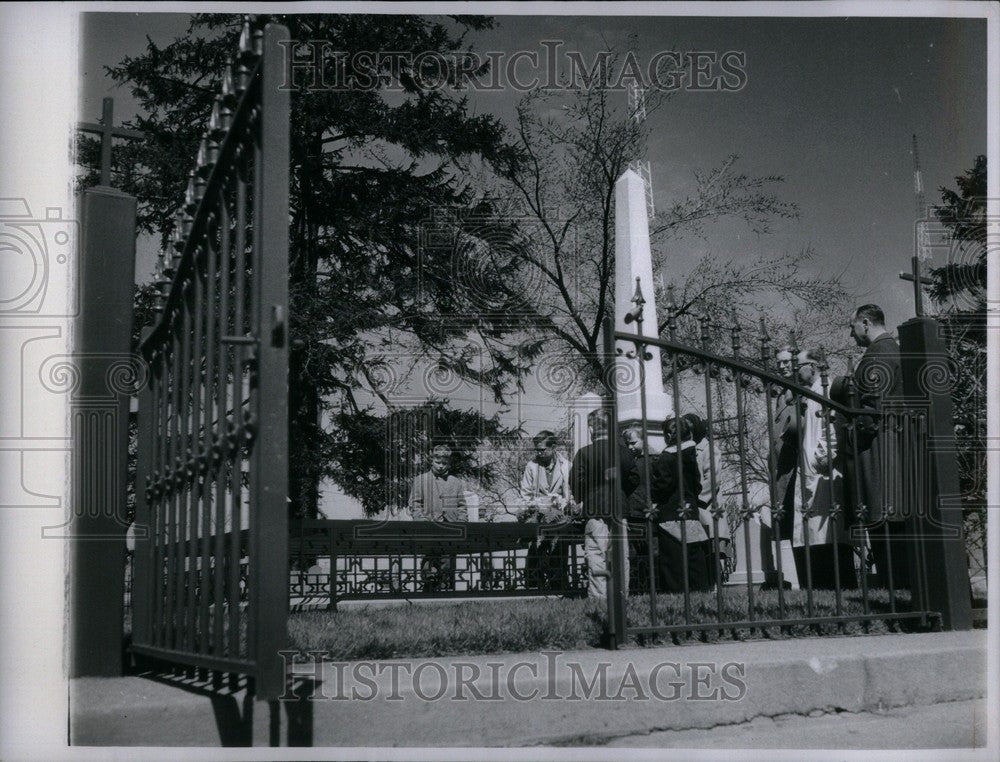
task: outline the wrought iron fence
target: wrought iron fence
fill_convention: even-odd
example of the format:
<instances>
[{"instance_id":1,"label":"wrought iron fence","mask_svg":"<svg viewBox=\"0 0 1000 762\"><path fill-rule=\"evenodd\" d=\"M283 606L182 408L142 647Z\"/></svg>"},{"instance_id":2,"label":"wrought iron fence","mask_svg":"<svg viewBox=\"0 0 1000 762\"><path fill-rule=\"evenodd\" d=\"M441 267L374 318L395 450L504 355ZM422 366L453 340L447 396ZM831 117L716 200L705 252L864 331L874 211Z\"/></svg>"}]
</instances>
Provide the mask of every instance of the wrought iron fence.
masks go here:
<instances>
[{"instance_id":1,"label":"wrought iron fence","mask_svg":"<svg viewBox=\"0 0 1000 762\"><path fill-rule=\"evenodd\" d=\"M739 325L731 327L732 356L722 356L709 350L710 322L701 320L701 346L690 346L677 339L677 315L670 309L665 338L643 337L640 318L635 333L615 332L610 320L604 326L608 387L605 401L613 416L619 374L612 369L623 360L637 361L643 417L639 483L649 510L642 532L648 581L648 612L629 605L621 581L633 533L626 532L619 491L613 508L608 623L613 644L633 635L742 629L786 632L789 625L831 625L842 630L846 623L911 620L925 626L940 625L941 612L931 605L927 591L933 587L925 544L933 492L925 459L932 448L928 437L926 400L897 399L875 409L861 406L852 368L832 383L823 350L807 354L800 370L798 348L793 346L790 366L778 373L766 334L756 356L744 355ZM763 520L773 535L777 576L774 593L776 611L760 604L761 590L748 572L738 598L724 588L724 542L719 526L727 521L721 499L727 484L739 501L734 539L748 560L752 554L751 519ZM647 422L644 371L651 347L658 348L671 378L673 408L665 421ZM686 402L679 386L682 368L704 378L701 404ZM716 418L731 414L735 429L728 459L720 460ZM896 509L896 515L872 515L872 469L883 482L880 494ZM790 539L801 593L788 591L781 544ZM656 489L675 484L678 511L671 521L663 521L661 505L668 497ZM683 616L664 616L662 592L676 593ZM618 448L608 441L609 474L619 474ZM696 460L700 479L693 489L684 459ZM650 451L650 436L663 435L666 454ZM872 432L877 432L881 453L870 462ZM705 437L696 444L690 429L701 421ZM666 563L681 571L676 578L662 572ZM628 353L615 349L615 341L634 347ZM873 596L871 582L886 590ZM777 430L782 415L788 431ZM731 409L717 410L722 398ZM707 533L708 543L693 541Z\"/></svg>"},{"instance_id":2,"label":"wrought iron fence","mask_svg":"<svg viewBox=\"0 0 1000 762\"><path fill-rule=\"evenodd\" d=\"M283 60L278 42L289 35L281 25L252 30L249 21L243 28L234 70L226 69L174 229L171 252L165 252L158 266L158 320L144 335L140 350L150 369L150 384L140 394L137 478L137 525L148 526L148 538L136 541L132 651L139 656L212 671L216 677L248 675L259 699L274 699L284 691L284 666L278 655L287 638L287 356L286 335L288 250L289 94L281 89Z\"/></svg>"}]
</instances>

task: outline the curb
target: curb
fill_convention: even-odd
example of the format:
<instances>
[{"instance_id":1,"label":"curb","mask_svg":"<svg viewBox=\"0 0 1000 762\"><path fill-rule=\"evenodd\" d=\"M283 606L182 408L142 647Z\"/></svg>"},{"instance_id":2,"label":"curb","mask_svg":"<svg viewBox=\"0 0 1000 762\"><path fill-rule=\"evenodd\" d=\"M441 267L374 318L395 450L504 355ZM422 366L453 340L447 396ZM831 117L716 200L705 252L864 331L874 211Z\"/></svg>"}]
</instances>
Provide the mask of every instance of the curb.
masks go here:
<instances>
[{"instance_id":1,"label":"curb","mask_svg":"<svg viewBox=\"0 0 1000 762\"><path fill-rule=\"evenodd\" d=\"M667 730L703 729L781 715L839 710L857 712L980 698L985 695L986 632L981 631L800 639L600 651L552 652L369 662L302 663L293 669L308 700L281 702L282 744L349 747L521 746L605 741L620 736ZM229 744L268 744L269 706L245 700L245 694L214 698L147 679L131 678L71 680L71 737L76 744L219 746L221 728ZM247 718L247 703L254 703L253 720Z\"/></svg>"}]
</instances>

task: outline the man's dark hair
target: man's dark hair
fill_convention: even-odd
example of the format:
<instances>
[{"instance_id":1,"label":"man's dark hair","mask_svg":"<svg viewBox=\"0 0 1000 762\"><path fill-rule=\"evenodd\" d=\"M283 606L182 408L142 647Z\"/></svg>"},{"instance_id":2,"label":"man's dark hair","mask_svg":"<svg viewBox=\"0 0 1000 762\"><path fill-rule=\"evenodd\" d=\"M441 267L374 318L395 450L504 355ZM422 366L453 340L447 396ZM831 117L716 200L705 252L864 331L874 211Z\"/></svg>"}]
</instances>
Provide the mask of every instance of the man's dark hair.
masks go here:
<instances>
[{"instance_id":1,"label":"man's dark hair","mask_svg":"<svg viewBox=\"0 0 1000 762\"><path fill-rule=\"evenodd\" d=\"M558 439L554 432L547 430L542 430L532 437L532 440L535 445L542 445L548 448L557 445Z\"/></svg>"},{"instance_id":2,"label":"man's dark hair","mask_svg":"<svg viewBox=\"0 0 1000 762\"><path fill-rule=\"evenodd\" d=\"M687 440L691 439L692 432L690 423L682 416L679 420L679 430L681 443ZM678 427L673 417L669 417L664 420L663 429L665 437L669 437L675 435Z\"/></svg>"},{"instance_id":3,"label":"man's dark hair","mask_svg":"<svg viewBox=\"0 0 1000 762\"><path fill-rule=\"evenodd\" d=\"M593 411L588 414L588 424L595 434L602 434L607 433L610 429L610 416L608 410L600 408Z\"/></svg>"},{"instance_id":4,"label":"man's dark hair","mask_svg":"<svg viewBox=\"0 0 1000 762\"><path fill-rule=\"evenodd\" d=\"M696 414L692 413L687 413L682 416L682 420L688 424L690 431L690 436L696 443L700 443L704 439L707 434L707 426L704 420Z\"/></svg>"},{"instance_id":5,"label":"man's dark hair","mask_svg":"<svg viewBox=\"0 0 1000 762\"><path fill-rule=\"evenodd\" d=\"M857 308L854 313L854 320L867 319L871 324L885 326L885 318L883 310L878 306L874 304L865 304Z\"/></svg>"},{"instance_id":6,"label":"man's dark hair","mask_svg":"<svg viewBox=\"0 0 1000 762\"><path fill-rule=\"evenodd\" d=\"M812 349L802 350L800 354L804 355L808 361L812 362L818 366L823 362L823 353L822 349L816 348L810 348Z\"/></svg>"}]
</instances>

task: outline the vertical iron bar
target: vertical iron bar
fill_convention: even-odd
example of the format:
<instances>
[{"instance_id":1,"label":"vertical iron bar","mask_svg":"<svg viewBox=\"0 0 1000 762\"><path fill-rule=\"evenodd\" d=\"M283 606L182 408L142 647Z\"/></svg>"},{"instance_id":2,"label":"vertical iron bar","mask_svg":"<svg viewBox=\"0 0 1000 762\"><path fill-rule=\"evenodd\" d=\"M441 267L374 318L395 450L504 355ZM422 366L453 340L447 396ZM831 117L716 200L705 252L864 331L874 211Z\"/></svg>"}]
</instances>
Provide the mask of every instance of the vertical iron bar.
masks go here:
<instances>
[{"instance_id":1,"label":"vertical iron bar","mask_svg":"<svg viewBox=\"0 0 1000 762\"><path fill-rule=\"evenodd\" d=\"M157 432L157 470L160 488L157 500L154 571L155 588L154 599L154 633L153 644L162 647L167 645L166 634L166 590L168 579L168 535L170 504L172 500L171 482L169 476L170 459L168 434L171 423L170 406L173 384L171 347L172 341L169 334L159 347L159 361L161 378L159 400L160 411Z\"/></svg>"},{"instance_id":2,"label":"vertical iron bar","mask_svg":"<svg viewBox=\"0 0 1000 762\"><path fill-rule=\"evenodd\" d=\"M813 594L811 560L810 552L809 521L810 516L806 499L805 476L805 456L803 444L802 413L802 396L793 388L793 398L796 420L796 429L799 442L797 464L797 481L799 485L800 498L801 502L800 511L803 528L803 538L805 550L805 557L807 592L807 617L813 617ZM792 353L792 367L793 379L798 385L799 381L798 372L798 347L793 344Z\"/></svg>"},{"instance_id":3,"label":"vertical iron bar","mask_svg":"<svg viewBox=\"0 0 1000 762\"><path fill-rule=\"evenodd\" d=\"M830 512L828 518L832 541L836 615L840 617L842 613L842 598L839 556L838 520L841 507L836 500L835 482L834 473L835 444L834 439L831 435L831 425L829 408L825 403L822 407L827 446L830 492ZM829 399L829 386L828 367L824 350L821 359L820 371L821 383L824 397ZM841 621L837 626L841 632L845 632L845 624Z\"/></svg>"},{"instance_id":4,"label":"vertical iron bar","mask_svg":"<svg viewBox=\"0 0 1000 762\"><path fill-rule=\"evenodd\" d=\"M191 374L191 426L188 458L192 466L191 470L189 531L190 537L188 552L188 592L186 602L186 629L188 633L188 649L195 652L201 646L196 636L198 601L200 593L200 572L198 565L200 540L198 530L204 488L200 473L201 461L200 457L203 427L201 402L204 389L202 374L202 360L204 355L202 323L205 310L201 265L201 246L194 250L192 273L193 289L193 328Z\"/></svg>"},{"instance_id":5,"label":"vertical iron bar","mask_svg":"<svg viewBox=\"0 0 1000 762\"><path fill-rule=\"evenodd\" d=\"M682 570L685 624L691 624L690 586L688 563L687 532L686 522L687 516L686 493L683 475L679 385L677 355L672 349L670 353L674 415L674 429L676 456L676 471L678 495L678 513L681 535ZM668 312L668 331L671 341L676 340L676 310L671 298L667 306ZM661 548L661 553L665 550Z\"/></svg>"},{"instance_id":6,"label":"vertical iron bar","mask_svg":"<svg viewBox=\"0 0 1000 762\"><path fill-rule=\"evenodd\" d=\"M650 513L652 509L650 477L650 455L648 440L646 381L646 345L642 340L643 334L642 329L643 323L642 304L638 304L638 315L635 321L637 340L635 344L639 369L640 391L641 431L643 454L643 477L645 509L647 513L647 555L649 566L649 592L650 626L656 626L657 622L655 569L653 561L652 547L654 542L653 523Z\"/></svg>"},{"instance_id":7,"label":"vertical iron bar","mask_svg":"<svg viewBox=\"0 0 1000 762\"><path fill-rule=\"evenodd\" d=\"M226 618L225 577L225 526L226 504L230 496L229 484L231 480L229 469L233 468L232 446L229 434L230 376L236 377L232 367L232 349L220 339L231 331L235 334L237 327L231 326L231 309L229 304L230 274L232 263L232 251L230 245L230 220L228 212L228 191L221 196L219 264L218 353L218 385L216 391L216 443L219 449L215 472L216 484L215 500L214 543L212 570L212 585L214 614L212 620L213 651L218 657L224 654L224 635ZM237 179L235 195L237 205L243 189Z\"/></svg>"},{"instance_id":8,"label":"vertical iron bar","mask_svg":"<svg viewBox=\"0 0 1000 762\"><path fill-rule=\"evenodd\" d=\"M712 500L710 508L713 520L713 530L714 534L713 549L714 561L716 572L716 590L717 618L721 625L723 621L722 568L720 552L719 519L719 508L717 504L719 492L718 479L715 464L714 423L711 388L712 364L706 359L705 364L706 434L708 440L710 468L710 481ZM706 317L701 321L700 330L702 349L708 352L710 337L710 319ZM722 629L718 634L722 637Z\"/></svg>"},{"instance_id":9,"label":"vertical iron bar","mask_svg":"<svg viewBox=\"0 0 1000 762\"><path fill-rule=\"evenodd\" d=\"M737 370L734 375L737 415L737 438L741 493L741 510L743 517L743 529L746 558L746 579L748 602L748 620L755 621L755 604L753 590L753 578L750 529L752 514L749 503L746 469L747 454L746 447L746 428L745 405L743 395L743 374ZM741 342L739 337L740 330L735 312L733 318L732 341L733 351L736 358L740 357ZM750 632L752 636L755 630L751 627Z\"/></svg>"},{"instance_id":10,"label":"vertical iron bar","mask_svg":"<svg viewBox=\"0 0 1000 762\"><path fill-rule=\"evenodd\" d=\"M168 465L172 486L167 536L168 565L167 592L165 604L165 611L168 632L167 647L173 649L177 648L175 598L177 593L178 517L181 499L181 475L179 465L181 458L180 418L181 400L181 332L179 311L182 307L177 307L171 318L170 332L172 336L172 397L171 424L172 432Z\"/></svg>"},{"instance_id":11,"label":"vertical iron bar","mask_svg":"<svg viewBox=\"0 0 1000 762\"><path fill-rule=\"evenodd\" d=\"M189 471L190 446L191 382L191 345L192 323L191 286L190 281L182 275L182 298L179 305L182 316L181 347L180 405L179 410L181 429L177 465L180 484L177 550L180 555L178 561L178 574L174 614L179 635L176 647L183 651L188 649L188 634L186 628L186 608L189 584L187 566L189 557L188 518L191 503L192 487Z\"/></svg>"},{"instance_id":12,"label":"vertical iron bar","mask_svg":"<svg viewBox=\"0 0 1000 762\"><path fill-rule=\"evenodd\" d=\"M777 495L777 450L775 446L774 419L775 409L772 403L773 384L768 379L764 388L767 422L768 444L769 493L772 515L772 528L775 540L775 557L778 581L777 589L779 612L779 619L785 619L784 585L781 546L781 520L783 516L784 502L783 495ZM766 333L763 316L760 322L762 340L761 357L764 370L769 370L771 349L769 338ZM781 393L783 397L786 391L782 389ZM783 626L780 631L785 632Z\"/></svg>"},{"instance_id":13,"label":"vertical iron bar","mask_svg":"<svg viewBox=\"0 0 1000 762\"><path fill-rule=\"evenodd\" d=\"M857 427L857 416L851 414L847 419L848 432L850 447L848 451L849 455L853 460L851 469L849 469L856 508L856 515L860 518L859 529L867 523L867 507L865 506L861 483L861 473L859 443ZM870 613L869 591L868 584L868 545L869 539L867 529L862 540L861 578L863 611L866 616ZM857 390L853 382L854 369L852 361L849 357L847 364L847 374L845 380L849 405L853 408L858 408L860 404L858 400ZM865 619L863 623L866 633L869 628L869 620Z\"/></svg>"},{"instance_id":14,"label":"vertical iron bar","mask_svg":"<svg viewBox=\"0 0 1000 762\"><path fill-rule=\"evenodd\" d=\"M147 587L151 572L151 559L150 554L155 546L155 534L152 529L152 518L155 506L151 485L156 437L155 427L156 415L156 373L150 362L149 383L139 390L137 425L136 471L134 484L136 504L134 527L135 534L134 563L132 579L132 632L133 642L145 645L149 644L151 600ZM142 333L142 339L148 337L151 329L145 328ZM143 357L141 362L147 362L147 358Z\"/></svg>"},{"instance_id":15,"label":"vertical iron bar","mask_svg":"<svg viewBox=\"0 0 1000 762\"><path fill-rule=\"evenodd\" d=\"M609 644L613 650L626 641L627 635L627 626L624 595L624 579L625 559L623 554L627 554L627 547L623 547L624 536L621 531L622 514L619 453L616 444L617 418L617 381L615 372L614 323L612 317L606 317L602 324L603 358L607 374L607 384L604 408L608 415L608 451L607 456L608 472L604 477L610 481L610 541L609 546L611 575L606 586L607 593Z\"/></svg>"},{"instance_id":16,"label":"vertical iron bar","mask_svg":"<svg viewBox=\"0 0 1000 762\"><path fill-rule=\"evenodd\" d=\"M205 381L203 387L203 455L206 459L202 495L201 528L201 561L199 610L200 650L203 654L209 653L211 641L210 622L211 578L211 530L212 498L218 478L218 440L217 435L219 410L213 403L216 397L216 385L220 382L216 375L216 325L217 253L212 243L216 231L212 230L206 234L205 243L206 264L205 311L206 334L203 351L205 359ZM215 226L225 224L225 203L224 190L219 196L211 200L211 204L218 210L215 219ZM223 330L220 325L220 337Z\"/></svg>"},{"instance_id":17,"label":"vertical iron bar","mask_svg":"<svg viewBox=\"0 0 1000 762\"><path fill-rule=\"evenodd\" d=\"M150 544L151 564L149 578L146 588L150 597L151 627L147 642L152 645L160 645L161 598L162 588L162 536L161 525L163 512L163 451L165 440L165 386L167 382L165 366L165 346L155 346L151 369L153 374L153 456L154 495L151 504L150 527Z\"/></svg>"},{"instance_id":18,"label":"vertical iron bar","mask_svg":"<svg viewBox=\"0 0 1000 762\"><path fill-rule=\"evenodd\" d=\"M232 349L234 354L231 393L230 419L227 427L231 434L231 500L229 513L228 578L226 589L229 628L228 646L230 657L236 657L240 654L239 641L240 619L240 577L243 488L242 480L243 448L243 419L242 414L243 396L244 353L242 345L238 344ZM247 178L247 153L253 144L245 141L239 167L234 254L233 336L242 336L246 334L244 311L244 286L246 278L247 208L248 185ZM247 627L247 637L252 639L251 628Z\"/></svg>"},{"instance_id":19,"label":"vertical iron bar","mask_svg":"<svg viewBox=\"0 0 1000 762\"><path fill-rule=\"evenodd\" d=\"M882 505L882 537L886 550L886 578L888 586L891 613L896 613L896 600L893 570L892 548L890 540L889 525L889 511L891 506L885 499L885 485L882 476L882 461L889 443L887 433L899 440L902 434L902 424L897 417L889 418L885 411L880 410L879 429L876 434L876 440L880 446L878 451L879 461L871 465L880 472L880 477L877 481L882 492L878 497Z\"/></svg>"}]
</instances>

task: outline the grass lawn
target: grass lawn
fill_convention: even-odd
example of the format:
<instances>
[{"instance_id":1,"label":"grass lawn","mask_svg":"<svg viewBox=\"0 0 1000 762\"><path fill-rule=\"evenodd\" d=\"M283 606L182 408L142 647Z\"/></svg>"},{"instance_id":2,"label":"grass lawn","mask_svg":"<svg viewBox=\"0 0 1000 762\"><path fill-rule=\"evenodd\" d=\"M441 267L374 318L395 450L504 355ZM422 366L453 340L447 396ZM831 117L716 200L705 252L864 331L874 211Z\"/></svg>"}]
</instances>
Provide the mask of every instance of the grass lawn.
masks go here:
<instances>
[{"instance_id":1,"label":"grass lawn","mask_svg":"<svg viewBox=\"0 0 1000 762\"><path fill-rule=\"evenodd\" d=\"M583 599L509 600L358 608L332 612L304 612L291 615L288 624L291 648L329 651L332 659L347 660L422 657L597 648L601 646L605 608ZM684 622L683 595L663 594L657 597L658 623L674 624ZM691 594L691 622L713 622L718 621L715 592ZM723 590L723 620L734 621L747 619L747 589ZM777 591L755 591L755 619L779 619ZM707 642L750 638L750 629L713 629L701 634L680 634L678 638ZM649 596L642 595L629 598L627 614L631 626L649 625ZM785 591L785 619L805 617L807 604L805 591ZM832 616L836 614L834 592L815 591L813 616ZM838 625L807 626L792 625L784 629L789 635L838 634ZM860 592L849 591L842 594L843 615L863 613ZM873 590L869 592L870 612L889 613L888 591ZM869 633L886 633L900 625L875 619L868 627ZM635 645L670 644L670 635L651 638L631 639ZM908 592L897 593L897 610L905 611L908 605ZM846 634L861 634L866 631L861 623L845 624ZM762 633L758 629L754 637L781 637L777 626Z\"/></svg>"}]
</instances>

